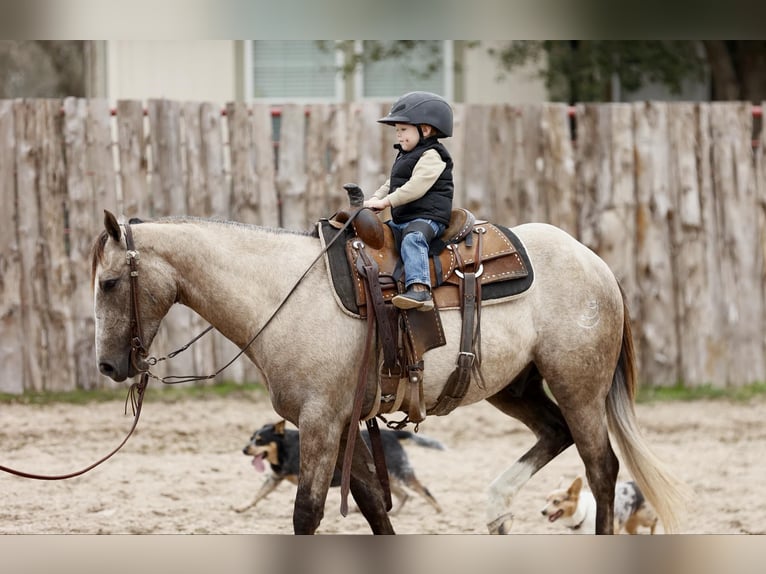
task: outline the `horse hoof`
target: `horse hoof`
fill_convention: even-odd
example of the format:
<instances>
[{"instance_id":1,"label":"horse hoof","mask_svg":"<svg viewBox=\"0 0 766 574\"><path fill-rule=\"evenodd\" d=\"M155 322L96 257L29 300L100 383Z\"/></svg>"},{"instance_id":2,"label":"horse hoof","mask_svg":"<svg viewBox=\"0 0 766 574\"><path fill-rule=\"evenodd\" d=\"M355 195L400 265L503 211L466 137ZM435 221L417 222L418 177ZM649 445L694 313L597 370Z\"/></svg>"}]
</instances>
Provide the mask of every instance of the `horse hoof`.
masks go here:
<instances>
[{"instance_id":1,"label":"horse hoof","mask_svg":"<svg viewBox=\"0 0 766 574\"><path fill-rule=\"evenodd\" d=\"M497 518L488 524L488 530L490 535L505 535L510 534L511 528L513 521L513 517L512 513L507 513Z\"/></svg>"}]
</instances>

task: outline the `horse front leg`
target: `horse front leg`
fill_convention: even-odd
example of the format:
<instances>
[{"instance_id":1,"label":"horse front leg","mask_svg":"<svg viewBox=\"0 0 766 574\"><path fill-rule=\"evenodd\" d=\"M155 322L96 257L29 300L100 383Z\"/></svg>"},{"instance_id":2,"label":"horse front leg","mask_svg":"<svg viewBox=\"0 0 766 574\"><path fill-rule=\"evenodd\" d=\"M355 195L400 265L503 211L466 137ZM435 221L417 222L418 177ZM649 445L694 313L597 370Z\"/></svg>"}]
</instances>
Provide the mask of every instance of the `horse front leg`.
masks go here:
<instances>
[{"instance_id":1,"label":"horse front leg","mask_svg":"<svg viewBox=\"0 0 766 574\"><path fill-rule=\"evenodd\" d=\"M373 534L395 534L390 518L385 508L385 495L381 483L375 470L372 455L361 437L358 428L352 460L350 487L351 493L360 511L368 522ZM342 455L338 460L338 469L342 472ZM345 439L341 445L341 454L345 449Z\"/></svg>"},{"instance_id":2,"label":"horse front leg","mask_svg":"<svg viewBox=\"0 0 766 574\"><path fill-rule=\"evenodd\" d=\"M338 454L340 435L340 429L330 428L327 424L315 425L301 420L300 431L300 468L293 515L294 534L315 534L324 515L324 509Z\"/></svg>"},{"instance_id":3,"label":"horse front leg","mask_svg":"<svg viewBox=\"0 0 766 574\"><path fill-rule=\"evenodd\" d=\"M493 396L488 398L488 402L501 411L523 422L537 436L537 442L508 469L495 479L489 487L487 506L487 526L490 534L509 534L513 520L513 514L508 511L517 493L535 473L572 444L573 440L566 422L557 405L547 396L542 387L542 380L535 370L526 381L520 381L513 383Z\"/></svg>"}]
</instances>

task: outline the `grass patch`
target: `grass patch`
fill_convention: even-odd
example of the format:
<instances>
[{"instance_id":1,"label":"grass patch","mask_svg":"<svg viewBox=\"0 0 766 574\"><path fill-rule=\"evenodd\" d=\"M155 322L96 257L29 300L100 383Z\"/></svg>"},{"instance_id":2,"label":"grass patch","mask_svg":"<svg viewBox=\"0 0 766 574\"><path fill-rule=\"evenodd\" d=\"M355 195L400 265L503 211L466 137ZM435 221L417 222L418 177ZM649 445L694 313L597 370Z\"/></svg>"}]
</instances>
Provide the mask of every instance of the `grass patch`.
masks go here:
<instances>
[{"instance_id":1,"label":"grass patch","mask_svg":"<svg viewBox=\"0 0 766 574\"><path fill-rule=\"evenodd\" d=\"M174 402L179 400L194 399L202 400L222 397L243 398L251 400L268 400L268 394L262 383L236 383L228 381L212 384L185 384L169 386L150 380L145 397L145 402ZM709 400L729 400L746 402L756 397L766 396L766 383L754 383L740 387L721 388L708 385L687 388L680 384L668 387L640 387L637 395L637 403ZM20 395L0 393L0 404L35 404L40 405L57 403L84 404L119 400L124 401L127 395L128 385L115 386L102 389L65 391L30 392Z\"/></svg>"},{"instance_id":2,"label":"grass patch","mask_svg":"<svg viewBox=\"0 0 766 574\"><path fill-rule=\"evenodd\" d=\"M212 398L225 397L259 399L268 399L268 394L264 386L259 383L237 383L225 381L219 383L203 385L197 385L193 384L169 386L150 380L145 395L145 402L173 402L186 399L196 399L203 400ZM57 403L82 404L105 402L119 400L124 402L128 391L128 385L101 389L64 391L30 392L19 395L0 393L0 404L30 404L40 405Z\"/></svg>"},{"instance_id":3,"label":"grass patch","mask_svg":"<svg viewBox=\"0 0 766 574\"><path fill-rule=\"evenodd\" d=\"M681 383L668 387L641 387L637 394L637 402L641 403L654 402L711 400L731 400L741 402L746 402L756 397L766 396L766 383L755 383L739 387L729 387L723 388L706 385L695 387L685 387Z\"/></svg>"}]
</instances>

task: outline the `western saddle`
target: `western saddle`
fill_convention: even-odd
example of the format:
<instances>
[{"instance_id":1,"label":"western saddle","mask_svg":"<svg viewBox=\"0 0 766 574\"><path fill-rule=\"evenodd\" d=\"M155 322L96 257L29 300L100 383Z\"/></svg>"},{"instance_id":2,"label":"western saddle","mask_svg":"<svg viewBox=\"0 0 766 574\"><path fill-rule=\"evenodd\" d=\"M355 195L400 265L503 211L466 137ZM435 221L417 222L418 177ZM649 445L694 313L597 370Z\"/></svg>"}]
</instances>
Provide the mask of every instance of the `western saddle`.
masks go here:
<instances>
[{"instance_id":1,"label":"western saddle","mask_svg":"<svg viewBox=\"0 0 766 574\"><path fill-rule=\"evenodd\" d=\"M351 206L335 214L328 223L338 229L352 217L353 235L346 240L344 248L353 285L354 301L360 318L377 322L377 336L382 362L379 373L380 401L366 417L397 412L407 397L407 416L397 426L422 422L427 414L446 415L459 405L466 393L473 373L481 380L481 354L480 341L482 286L525 277L529 274L526 264L506 233L495 225L476 219L472 213L462 208L453 209L450 223L443 235L432 242L430 264L434 309L429 311L399 310L389 302L398 293L404 291L403 268L393 232L370 210L363 207L363 191L353 184L346 184ZM462 324L460 346L455 368L436 404L426 412L422 386L425 351L447 344L438 310L462 309Z\"/></svg>"},{"instance_id":2,"label":"western saddle","mask_svg":"<svg viewBox=\"0 0 766 574\"><path fill-rule=\"evenodd\" d=\"M467 209L453 209L450 224L442 235L431 243L430 271L434 308L426 311L396 309L391 302L392 297L404 290L403 270L395 237L390 227L382 223L377 214L363 207L364 194L356 184L345 184L351 206L318 223L320 239L327 240L323 225L335 236L351 223L353 230L343 245L345 265L334 261L330 246L336 239L330 240L325 250L332 281L346 311L367 321L367 333L350 422L351 431L364 419L369 429L376 472L386 494L386 508L391 509L390 490L376 417L400 411L406 398L407 408L405 419L386 424L399 429L411 422L417 426L428 415L446 415L459 405L466 394L474 371L481 382L481 318L482 286L528 277L530 281L507 293L516 294L527 288L531 280L526 254L520 254L512 240L513 234L485 221L478 221ZM424 354L429 350L444 345L446 341L439 314L440 309L460 309L462 313L460 344L455 367L435 405L426 412L423 393ZM375 404L367 414L362 414L370 358L377 333L377 356L381 356ZM357 433L350 431L343 459L341 483L341 513L345 516L348 510L347 499L349 490L351 458ZM347 289L339 289L337 284L346 284Z\"/></svg>"}]
</instances>

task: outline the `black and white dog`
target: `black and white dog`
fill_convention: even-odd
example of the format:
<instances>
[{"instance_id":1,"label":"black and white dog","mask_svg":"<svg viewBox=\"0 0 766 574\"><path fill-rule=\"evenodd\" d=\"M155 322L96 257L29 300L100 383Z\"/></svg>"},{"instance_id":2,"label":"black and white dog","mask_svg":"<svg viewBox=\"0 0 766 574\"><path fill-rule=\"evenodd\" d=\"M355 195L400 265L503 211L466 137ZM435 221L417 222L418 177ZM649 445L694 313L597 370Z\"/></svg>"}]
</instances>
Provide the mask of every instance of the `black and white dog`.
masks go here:
<instances>
[{"instance_id":1,"label":"black and white dog","mask_svg":"<svg viewBox=\"0 0 766 574\"><path fill-rule=\"evenodd\" d=\"M240 508L234 508L238 512L243 512L253 507L271 492L284 480L297 484L299 468L299 430L285 429L285 420L274 424L267 424L256 431L243 449L243 454L254 457L252 463L257 472L265 472L264 460L271 466L271 472L250 504ZM409 496L406 487L420 494L437 512L441 512L441 507L428 489L418 480L400 441L409 440L420 446L441 450L445 448L439 441L404 430L393 430L381 429L381 440L390 480L391 493L398 501L391 513L399 512ZM340 472L336 469L331 486L340 486ZM361 436L369 448L370 442L368 431L364 429Z\"/></svg>"}]
</instances>

